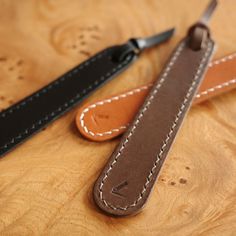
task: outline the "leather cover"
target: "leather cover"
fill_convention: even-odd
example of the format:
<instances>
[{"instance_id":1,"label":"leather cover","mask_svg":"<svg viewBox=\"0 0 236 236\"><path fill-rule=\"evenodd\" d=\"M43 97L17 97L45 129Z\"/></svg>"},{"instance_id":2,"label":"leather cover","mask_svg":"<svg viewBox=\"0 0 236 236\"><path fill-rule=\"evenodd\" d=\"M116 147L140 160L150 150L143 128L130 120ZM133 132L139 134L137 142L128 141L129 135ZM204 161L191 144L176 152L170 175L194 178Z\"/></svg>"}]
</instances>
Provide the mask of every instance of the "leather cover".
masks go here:
<instances>
[{"instance_id":1,"label":"leather cover","mask_svg":"<svg viewBox=\"0 0 236 236\"><path fill-rule=\"evenodd\" d=\"M131 39L126 43L122 45L114 46L104 50L67 73L43 88L14 105L10 107L6 110L0 113L0 128L1 132L0 141L0 156L7 152L20 143L69 110L87 96L91 92L123 70L145 49L155 46L168 40L174 34L174 28L146 38L135 38Z\"/></svg>"},{"instance_id":2,"label":"leather cover","mask_svg":"<svg viewBox=\"0 0 236 236\"><path fill-rule=\"evenodd\" d=\"M142 86L135 88L117 95L112 96L101 100L86 104L79 109L76 118L76 124L81 134L86 138L95 141L103 141L112 139L123 133L127 128L128 124L132 121L135 115L142 104L149 91L153 84L147 84ZM203 82L199 88L198 93L195 97L193 104L197 104L204 101L236 88L236 52L220 59L211 62Z\"/></svg>"},{"instance_id":3,"label":"leather cover","mask_svg":"<svg viewBox=\"0 0 236 236\"><path fill-rule=\"evenodd\" d=\"M114 46L103 51L86 61L67 73L48 85L14 105L0 113L0 128L1 132L0 139L0 155L2 155L41 129L52 121L56 119L70 109L84 98L91 92L120 72L131 62L136 58L136 54L131 52L129 54L123 61L115 61L111 60L112 54L123 46Z\"/></svg>"},{"instance_id":4,"label":"leather cover","mask_svg":"<svg viewBox=\"0 0 236 236\"><path fill-rule=\"evenodd\" d=\"M94 189L94 199L97 205L106 213L118 216L123 216L133 214L139 211L145 203L149 195L163 163L179 129L185 115L189 108L202 79L212 55L214 48L214 42L208 37L204 37L205 30L196 26L196 31L189 38L185 38L178 46L159 78L155 83L144 103L140 110L106 165L95 184ZM189 43L192 37L197 40L194 44L193 50ZM194 50L200 46L198 42L201 42L200 49ZM199 37L203 38L204 46Z\"/></svg>"}]
</instances>

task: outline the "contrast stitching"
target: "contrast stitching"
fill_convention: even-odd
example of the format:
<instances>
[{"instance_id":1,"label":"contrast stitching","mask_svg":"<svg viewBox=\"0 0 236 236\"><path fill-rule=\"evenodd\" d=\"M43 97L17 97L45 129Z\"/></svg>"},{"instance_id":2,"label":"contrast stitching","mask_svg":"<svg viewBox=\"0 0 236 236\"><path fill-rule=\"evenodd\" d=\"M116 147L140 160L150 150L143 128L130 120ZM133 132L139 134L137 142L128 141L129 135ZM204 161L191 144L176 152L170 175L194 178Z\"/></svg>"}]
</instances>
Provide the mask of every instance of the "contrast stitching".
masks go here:
<instances>
[{"instance_id":1,"label":"contrast stitching","mask_svg":"<svg viewBox=\"0 0 236 236\"><path fill-rule=\"evenodd\" d=\"M127 64L128 64L131 58L132 57L128 57L125 61L121 63L116 67L114 68L104 76L97 80L91 85L85 89L80 93L76 95L71 99L52 112L51 113L32 125L32 126L26 129L21 133L18 135L14 137L7 143L0 147L0 150L4 150L8 148L9 145L13 145L16 141L29 133L29 131L32 131L36 129L37 127L37 126L41 125L52 117L53 117L58 113L59 113L64 109L68 108L70 104L73 104L80 96L84 94L88 91L93 89L93 87L97 85L108 77L116 73L116 72Z\"/></svg>"},{"instance_id":2,"label":"contrast stitching","mask_svg":"<svg viewBox=\"0 0 236 236\"><path fill-rule=\"evenodd\" d=\"M139 115L134 123L134 125L127 136L127 137L124 141L117 154L113 161L104 175L103 179L101 181L99 188L99 196L101 200L105 205L106 206L111 208L115 210L119 209L120 210L126 210L130 207L135 206L139 200L141 200L143 194L141 191L141 194L136 201L132 204L128 206L124 207L116 207L107 202L103 197L103 187L104 183L107 178L109 173L112 169L114 165L118 162L119 159L118 159L129 140L133 134L135 129L136 129L137 125L140 121L140 120L144 115L150 105L152 100L153 100L155 95L164 82L171 68L172 68L183 49L185 45L185 43L181 43L175 52L173 56L165 70L161 78L154 89L152 91L149 98L141 111Z\"/></svg>"},{"instance_id":3,"label":"contrast stitching","mask_svg":"<svg viewBox=\"0 0 236 236\"><path fill-rule=\"evenodd\" d=\"M236 53L229 55L214 61L209 64L209 67L213 67L214 66L225 62L233 59L236 57Z\"/></svg>"},{"instance_id":4,"label":"contrast stitching","mask_svg":"<svg viewBox=\"0 0 236 236\"><path fill-rule=\"evenodd\" d=\"M47 93L50 90L56 86L57 86L65 80L72 76L72 75L76 73L80 70L86 67L92 63L99 59L107 53L109 49L104 51L103 51L90 59L84 62L70 72L63 76L57 80L54 81L50 84L44 88L40 90L36 93L27 98L18 104L9 109L6 110L1 113L0 112L0 117L6 117L7 114L11 114L12 113L16 110L18 110L23 107L37 98L38 98L43 94Z\"/></svg>"},{"instance_id":5,"label":"contrast stitching","mask_svg":"<svg viewBox=\"0 0 236 236\"><path fill-rule=\"evenodd\" d=\"M122 210L124 211L131 207L136 206L138 202L142 199L145 193L153 175L156 169L158 163L161 159L163 153L172 135L180 117L185 108L186 105L195 85L196 85L198 79L201 73L204 68L204 65L210 53L212 44L210 40L207 49L200 63L195 75L192 83L186 95L177 115L167 136L164 142L149 174L143 188L138 197L133 203L124 207L119 207L121 206L116 207L106 201L103 197L103 186L105 181L108 177L109 172L112 170L113 166L117 163L122 152L129 140L133 134L140 120L144 115L145 112L149 107L155 95L158 91L162 84L165 80L172 66L174 65L184 46L184 43L180 44L180 46L175 53L167 67L159 82L156 87L152 91L149 98L141 111L139 115L134 123L134 125L120 148L114 160L109 167L104 176L99 187L99 197L106 207L110 207L114 210Z\"/></svg>"},{"instance_id":6,"label":"contrast stitching","mask_svg":"<svg viewBox=\"0 0 236 236\"><path fill-rule=\"evenodd\" d=\"M217 85L202 92L196 95L196 98L199 98L215 91L216 90L221 89L225 87L229 86L236 83L236 79L231 79L233 80L229 80L228 82L225 82L221 84Z\"/></svg>"},{"instance_id":7,"label":"contrast stitching","mask_svg":"<svg viewBox=\"0 0 236 236\"><path fill-rule=\"evenodd\" d=\"M106 99L102 101L96 102L96 103L91 105L84 109L79 118L81 126L83 127L84 131L92 136L100 136L109 135L115 132L118 132L123 129L126 129L126 126L121 126L118 128L112 129L109 131L108 131L101 133L95 133L88 129L86 125L85 126L84 118L87 112L96 107L100 105L102 105L106 103L110 103L114 101L116 101L120 99L125 98L128 96L130 96L140 92L144 90L146 90L152 86L152 84L145 86L127 92L127 93L112 97L113 98Z\"/></svg>"},{"instance_id":8,"label":"contrast stitching","mask_svg":"<svg viewBox=\"0 0 236 236\"><path fill-rule=\"evenodd\" d=\"M89 106L82 111L80 118L80 124L84 131L88 134L92 136L98 136L102 137L108 135L110 135L116 132L120 132L122 130L126 129L128 125L121 126L117 128L114 128L108 131L95 133L90 130L86 125L84 121L84 120L86 113L93 109L94 109L98 106L99 106L103 105L107 103L111 103L113 101L128 97L129 96L133 95L133 94L141 92L141 91L149 89L152 85L153 84L148 84L150 85L145 86L135 89L114 97L97 102ZM232 79L232 80L223 83L215 86L215 87L210 88L198 94L194 97L199 98L217 90L231 85L235 83L236 83L236 79ZM212 67L228 61L233 59L236 57L236 53L229 55L222 58L218 60L216 60L210 63L209 67Z\"/></svg>"}]
</instances>

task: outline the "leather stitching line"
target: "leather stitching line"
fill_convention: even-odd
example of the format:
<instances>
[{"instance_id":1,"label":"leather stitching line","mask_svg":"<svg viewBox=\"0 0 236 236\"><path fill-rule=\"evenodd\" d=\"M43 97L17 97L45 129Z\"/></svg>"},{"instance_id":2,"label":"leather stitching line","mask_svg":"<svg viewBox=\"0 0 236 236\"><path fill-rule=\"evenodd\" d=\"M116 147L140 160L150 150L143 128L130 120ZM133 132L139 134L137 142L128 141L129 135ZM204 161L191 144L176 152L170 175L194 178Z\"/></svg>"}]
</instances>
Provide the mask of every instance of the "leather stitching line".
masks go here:
<instances>
[{"instance_id":1,"label":"leather stitching line","mask_svg":"<svg viewBox=\"0 0 236 236\"><path fill-rule=\"evenodd\" d=\"M11 109L7 109L1 113L0 112L0 117L6 117L7 114L10 114L14 112L12 111L18 110L22 107L23 107L37 98L41 97L39 96L46 93L50 90L56 86L57 86L65 80L72 76L72 75L76 73L80 70L83 69L92 63L99 59L107 53L109 49L104 51L103 51L92 58L84 62L80 65L74 69L70 72L58 79L59 80L54 81L50 84L44 88L41 89L36 93L25 99L17 105L12 107Z\"/></svg>"},{"instance_id":2,"label":"leather stitching line","mask_svg":"<svg viewBox=\"0 0 236 236\"><path fill-rule=\"evenodd\" d=\"M100 136L100 137L113 134L113 133L118 132L122 130L127 128L127 125L112 129L108 131L95 133L90 130L86 125L84 121L84 116L85 118L86 113L100 105L102 105L106 103L110 103L113 101L121 99L132 95L136 93L138 93L144 90L146 90L152 86L152 84L139 88L135 89L114 97L97 102L89 106L82 111L80 118L80 122L81 126L86 133L92 136ZM215 86L197 94L197 95L194 97L199 98L217 90L231 85L235 83L236 83L236 78L231 80ZM212 67L228 61L234 59L236 56L236 52L235 54L229 55L217 60L210 63L209 67Z\"/></svg>"},{"instance_id":3,"label":"leather stitching line","mask_svg":"<svg viewBox=\"0 0 236 236\"><path fill-rule=\"evenodd\" d=\"M138 201L142 199L143 194L139 196L137 200L132 204L128 206L124 207L116 207L106 201L103 197L103 187L104 183L107 178L109 173L112 169L114 165L118 162L118 159L126 145L129 141L129 139L133 134L134 130L136 129L137 125L150 105L152 100L153 100L154 96L162 85L166 78L169 73L170 70L175 63L176 61L183 49L185 44L181 43L175 52L173 56L168 65L163 73L161 78L151 93L149 98L141 111L139 115L134 123L134 125L127 136L127 137L120 148L113 161L110 165L103 178L99 186L99 197L106 207L109 207L115 210L126 210L130 207L134 207L138 202Z\"/></svg>"},{"instance_id":4,"label":"leather stitching line","mask_svg":"<svg viewBox=\"0 0 236 236\"><path fill-rule=\"evenodd\" d=\"M236 79L231 79L233 80L230 80L221 84L217 85L202 92L196 95L196 98L199 98L208 94L215 91L216 90L221 89L225 87L229 86L236 83Z\"/></svg>"},{"instance_id":5,"label":"leather stitching line","mask_svg":"<svg viewBox=\"0 0 236 236\"><path fill-rule=\"evenodd\" d=\"M178 48L174 56L171 60L162 77L160 81L157 85L155 89L151 93L151 95L144 106L143 110L142 110L137 119L134 123L134 125L121 147L116 156L114 160L106 172L103 178L99 187L100 198L106 207L110 207L114 210L122 210L124 211L131 207L137 206L137 204L143 197L151 180L151 178L154 173L158 163L159 162L167 144L172 135L180 117L186 105L194 87L196 84L200 74L202 72L203 66L211 50L211 42L209 42L208 47L202 59L195 75L192 83L186 95L177 115L167 136L162 146L155 162L150 172L144 185L143 189L136 200L132 204L125 207L119 207L121 206L116 207L106 201L103 197L103 190L102 190L105 180L115 164L117 163L118 159L126 145L129 141L129 139L133 134L133 132L140 120L140 119L148 108L150 104L161 85L165 80L171 68L174 64L179 55L183 48L184 44Z\"/></svg>"},{"instance_id":6,"label":"leather stitching line","mask_svg":"<svg viewBox=\"0 0 236 236\"><path fill-rule=\"evenodd\" d=\"M112 129L112 130L101 133L95 133L88 129L84 122L84 118L86 113L90 110L93 109L99 105L103 105L105 103L110 103L117 100L124 98L125 98L132 95L140 92L144 90L146 90L152 86L152 84L145 86L135 89L124 94L118 95L120 96L115 96L109 99L104 100L91 105L84 109L80 116L80 123L83 128L85 132L93 136L102 136L111 134L114 132L118 132L121 130L126 128L128 126L120 126L120 127L116 129Z\"/></svg>"},{"instance_id":7,"label":"leather stitching line","mask_svg":"<svg viewBox=\"0 0 236 236\"><path fill-rule=\"evenodd\" d=\"M94 82L93 85L91 85L82 91L83 92L76 95L71 99L67 102L62 105L54 111L47 115L43 118L38 121L24 131L18 135L14 137L7 143L0 147L0 150L4 150L8 148L8 146L14 144L17 140L22 138L30 132L28 131L32 131L37 128L37 126L41 125L52 117L53 117L59 113L64 109L68 108L69 104L72 104L77 101L75 100L81 97L80 96L90 90L99 83L103 81L108 77L116 73L116 72L127 64L128 64L131 58L129 56L125 61L121 63L116 67L114 68L104 76ZM96 58L98 59L99 57L97 56ZM103 54L102 52L101 56Z\"/></svg>"},{"instance_id":8,"label":"leather stitching line","mask_svg":"<svg viewBox=\"0 0 236 236\"><path fill-rule=\"evenodd\" d=\"M229 55L214 61L209 64L209 67L213 67L214 66L225 62L233 59L236 58L236 53Z\"/></svg>"}]
</instances>

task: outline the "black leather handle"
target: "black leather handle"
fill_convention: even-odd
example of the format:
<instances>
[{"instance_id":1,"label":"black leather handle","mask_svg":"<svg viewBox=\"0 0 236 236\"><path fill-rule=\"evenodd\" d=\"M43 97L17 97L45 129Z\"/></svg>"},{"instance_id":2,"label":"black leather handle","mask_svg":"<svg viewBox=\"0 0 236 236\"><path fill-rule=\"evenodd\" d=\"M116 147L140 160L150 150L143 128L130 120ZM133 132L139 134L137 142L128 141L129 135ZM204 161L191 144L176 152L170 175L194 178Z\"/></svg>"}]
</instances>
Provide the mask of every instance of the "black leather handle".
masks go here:
<instances>
[{"instance_id":1,"label":"black leather handle","mask_svg":"<svg viewBox=\"0 0 236 236\"><path fill-rule=\"evenodd\" d=\"M133 53L128 55L124 61L118 63L110 59L117 47L113 47L105 50L99 53L87 61L83 63L59 78L50 84L43 88L9 108L0 114L0 155L1 155L8 151L16 145L32 135L34 133L38 131L70 109L90 93L116 74L121 72L127 65L135 59L136 55Z\"/></svg>"},{"instance_id":2,"label":"black leather handle","mask_svg":"<svg viewBox=\"0 0 236 236\"><path fill-rule=\"evenodd\" d=\"M116 75L126 68L130 63L136 59L140 51L141 50L136 51L135 45L131 46L130 41L126 44L112 47L104 50L65 74L53 82L0 113L0 155L4 154L23 141L63 114L74 106L83 99L91 92ZM173 32L168 31L161 34L162 40L156 39L156 45L170 38ZM122 60L114 60L114 55L117 55L117 52L124 54ZM122 53L126 51L129 46L129 50L127 54ZM166 37L162 37L164 33Z\"/></svg>"}]
</instances>

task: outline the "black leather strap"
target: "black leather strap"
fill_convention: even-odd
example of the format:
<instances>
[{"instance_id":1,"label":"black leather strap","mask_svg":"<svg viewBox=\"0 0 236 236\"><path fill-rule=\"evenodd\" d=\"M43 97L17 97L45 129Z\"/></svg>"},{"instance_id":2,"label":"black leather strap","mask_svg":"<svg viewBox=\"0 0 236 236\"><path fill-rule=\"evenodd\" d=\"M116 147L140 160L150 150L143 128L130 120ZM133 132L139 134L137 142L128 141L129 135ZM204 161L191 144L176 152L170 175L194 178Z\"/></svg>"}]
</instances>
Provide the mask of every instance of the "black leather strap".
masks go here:
<instances>
[{"instance_id":1,"label":"black leather strap","mask_svg":"<svg viewBox=\"0 0 236 236\"><path fill-rule=\"evenodd\" d=\"M132 62L136 59L140 49L135 45L133 40L124 45L111 47L99 53L62 76L53 82L0 113L0 156L7 152L20 143L69 110L88 95L88 94L119 73L123 70ZM166 40L173 34L173 31L167 31L159 35L162 37L161 43ZM122 60L117 60L113 57L121 53L123 55ZM156 43L154 42L151 46L160 43L157 36ZM129 47L128 53L122 53ZM131 46L133 41L133 46Z\"/></svg>"}]
</instances>

